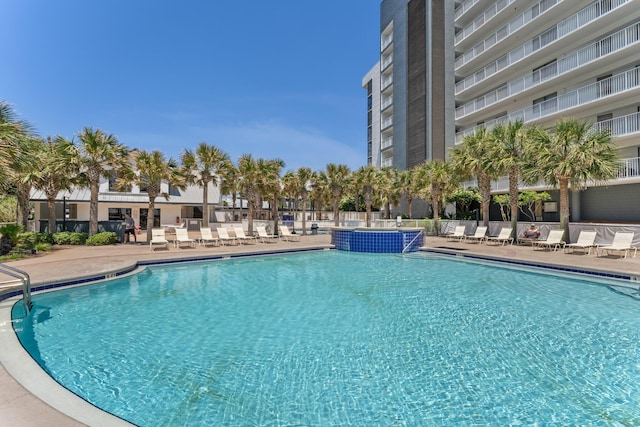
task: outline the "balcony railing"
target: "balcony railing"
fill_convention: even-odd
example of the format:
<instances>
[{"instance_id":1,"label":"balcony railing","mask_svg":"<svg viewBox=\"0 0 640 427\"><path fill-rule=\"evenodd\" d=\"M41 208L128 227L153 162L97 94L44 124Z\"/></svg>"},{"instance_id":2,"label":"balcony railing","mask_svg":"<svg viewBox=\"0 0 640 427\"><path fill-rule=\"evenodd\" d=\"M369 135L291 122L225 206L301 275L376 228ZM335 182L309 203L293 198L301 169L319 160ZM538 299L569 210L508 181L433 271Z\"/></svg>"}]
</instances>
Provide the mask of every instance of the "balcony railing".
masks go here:
<instances>
[{"instance_id":1,"label":"balcony railing","mask_svg":"<svg viewBox=\"0 0 640 427\"><path fill-rule=\"evenodd\" d=\"M632 113L627 115L614 118L598 122L593 124L599 130L609 130L611 137L618 137L640 132L640 113ZM499 124L506 124L510 121L508 116L503 116L501 117L472 128L467 129L456 134L456 144L462 143L465 136L473 134L482 126L488 130Z\"/></svg>"},{"instance_id":2,"label":"balcony railing","mask_svg":"<svg viewBox=\"0 0 640 427\"><path fill-rule=\"evenodd\" d=\"M384 129L388 127L392 126L393 122L393 118L391 117L389 117L381 121L381 129Z\"/></svg>"},{"instance_id":3,"label":"balcony railing","mask_svg":"<svg viewBox=\"0 0 640 427\"><path fill-rule=\"evenodd\" d=\"M634 157L620 160L616 177L607 184L615 183L618 180L633 178L640 178L640 157ZM492 193L497 193L509 191L509 186L508 177L503 177L496 180L492 180L491 185L491 189ZM535 188L549 188L549 185L543 182L539 182L533 185L528 185L521 181L520 181L518 186L519 190L525 190ZM463 188L477 187L477 179L467 181L462 184ZM595 186L600 183L590 183L590 186Z\"/></svg>"},{"instance_id":4,"label":"balcony railing","mask_svg":"<svg viewBox=\"0 0 640 427\"><path fill-rule=\"evenodd\" d=\"M381 162L381 168L388 167L392 167L393 165L393 158L389 158L385 159L382 159Z\"/></svg>"},{"instance_id":5,"label":"balcony railing","mask_svg":"<svg viewBox=\"0 0 640 427\"><path fill-rule=\"evenodd\" d=\"M613 54L623 49L637 45L640 41L640 22L615 33L554 62L520 78L512 81L501 87L456 109L456 119L472 113L481 108L487 107L504 99L515 95L561 75L568 73L605 56Z\"/></svg>"},{"instance_id":6,"label":"balcony railing","mask_svg":"<svg viewBox=\"0 0 640 427\"><path fill-rule=\"evenodd\" d=\"M393 74L389 74L391 75L385 76L381 79L381 88L383 89L387 87L393 83Z\"/></svg>"},{"instance_id":7,"label":"balcony railing","mask_svg":"<svg viewBox=\"0 0 640 427\"><path fill-rule=\"evenodd\" d=\"M488 129L494 126L498 121L502 123L519 120L523 120L525 123L580 106L622 92L640 87L640 68L635 68L627 71L599 81L529 107L508 114L499 118L494 121L485 122L482 126ZM461 141L463 136L474 132L479 126L460 132L456 135L456 142Z\"/></svg>"},{"instance_id":8,"label":"balcony railing","mask_svg":"<svg viewBox=\"0 0 640 427\"><path fill-rule=\"evenodd\" d=\"M393 61L393 54L390 55L385 57L384 57L381 63L381 70L383 70L389 66Z\"/></svg>"},{"instance_id":9,"label":"balcony railing","mask_svg":"<svg viewBox=\"0 0 640 427\"><path fill-rule=\"evenodd\" d=\"M455 19L457 19L467 11L475 4L480 0L465 0L459 8L455 10Z\"/></svg>"},{"instance_id":10,"label":"balcony railing","mask_svg":"<svg viewBox=\"0 0 640 427\"><path fill-rule=\"evenodd\" d=\"M599 2L595 2L559 23L555 26L546 30L541 34L483 68L484 79L528 56L549 44L566 36L583 27L593 21L627 3L632 0L606 0L606 7ZM515 28L518 23L513 23L513 29L509 29L514 21L511 21L508 26L501 29L493 35L456 59L455 64L456 69L467 63L498 41L504 39L509 33L522 26ZM521 15L522 19L526 15Z\"/></svg>"},{"instance_id":11,"label":"balcony railing","mask_svg":"<svg viewBox=\"0 0 640 427\"><path fill-rule=\"evenodd\" d=\"M391 96L386 98L381 102L381 110L383 110L387 108L393 104L393 97Z\"/></svg>"},{"instance_id":12,"label":"balcony railing","mask_svg":"<svg viewBox=\"0 0 640 427\"><path fill-rule=\"evenodd\" d=\"M500 0L492 5L480 15L469 25L455 35L455 42L456 44L463 40L481 27L486 23L498 13L516 0Z\"/></svg>"},{"instance_id":13,"label":"balcony railing","mask_svg":"<svg viewBox=\"0 0 640 427\"><path fill-rule=\"evenodd\" d=\"M381 140L381 150L383 150L393 145L393 138L391 137L386 137Z\"/></svg>"},{"instance_id":14,"label":"balcony railing","mask_svg":"<svg viewBox=\"0 0 640 427\"><path fill-rule=\"evenodd\" d=\"M381 52L385 50L393 41L393 33L390 34L385 36L385 35L382 36L381 41Z\"/></svg>"}]
</instances>

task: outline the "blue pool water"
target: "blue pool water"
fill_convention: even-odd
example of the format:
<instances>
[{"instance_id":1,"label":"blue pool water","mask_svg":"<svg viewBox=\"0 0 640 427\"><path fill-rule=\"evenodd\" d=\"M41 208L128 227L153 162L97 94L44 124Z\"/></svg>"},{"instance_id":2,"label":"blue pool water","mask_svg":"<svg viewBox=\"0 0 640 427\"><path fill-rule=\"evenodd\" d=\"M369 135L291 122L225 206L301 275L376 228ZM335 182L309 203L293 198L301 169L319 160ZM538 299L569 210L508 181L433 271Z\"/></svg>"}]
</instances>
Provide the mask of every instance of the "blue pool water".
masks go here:
<instances>
[{"instance_id":1,"label":"blue pool water","mask_svg":"<svg viewBox=\"0 0 640 427\"><path fill-rule=\"evenodd\" d=\"M640 302L590 282L424 255L377 255L336 251L319 252L148 268L142 273L92 285L34 295L35 312L18 333L23 344L44 369L61 384L97 406L138 425L297 426L540 425L640 425Z\"/></svg>"}]
</instances>

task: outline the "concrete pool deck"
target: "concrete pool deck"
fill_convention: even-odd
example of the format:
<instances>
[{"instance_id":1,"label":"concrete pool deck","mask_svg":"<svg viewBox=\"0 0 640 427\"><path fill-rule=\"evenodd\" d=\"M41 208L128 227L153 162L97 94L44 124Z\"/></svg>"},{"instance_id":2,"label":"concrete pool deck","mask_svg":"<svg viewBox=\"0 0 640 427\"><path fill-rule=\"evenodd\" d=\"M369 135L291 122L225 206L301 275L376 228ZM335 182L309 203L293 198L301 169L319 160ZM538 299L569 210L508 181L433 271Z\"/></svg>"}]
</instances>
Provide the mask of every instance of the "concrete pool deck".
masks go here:
<instances>
[{"instance_id":1,"label":"concrete pool deck","mask_svg":"<svg viewBox=\"0 0 640 427\"><path fill-rule=\"evenodd\" d=\"M322 234L313 236L303 236L299 242L259 243L255 245L244 245L219 247L159 250L152 252L144 241L137 245L120 244L104 247L59 247L48 254L8 263L29 273L34 286L93 276L97 274L108 274L131 269L140 261L152 261L190 259L210 256L318 249L330 248L330 235ZM507 261L524 261L536 264L624 274L640 278L640 258L600 257L575 253L565 254L561 251L533 250L531 246L505 246L449 241L445 238L428 236L424 240L424 248L452 254L478 256ZM64 402L54 408L33 394L12 376L4 365L0 365L0 426L8 425L22 427L49 425L61 426L108 425L97 420L81 422L64 413L65 409ZM0 322L0 331L13 334L11 323L2 318ZM30 378L24 383L31 389L31 383L39 383L40 379ZM116 421L113 425L126 423ZM0 355L0 360L5 360L4 355ZM1 352L9 351L3 347Z\"/></svg>"}]
</instances>

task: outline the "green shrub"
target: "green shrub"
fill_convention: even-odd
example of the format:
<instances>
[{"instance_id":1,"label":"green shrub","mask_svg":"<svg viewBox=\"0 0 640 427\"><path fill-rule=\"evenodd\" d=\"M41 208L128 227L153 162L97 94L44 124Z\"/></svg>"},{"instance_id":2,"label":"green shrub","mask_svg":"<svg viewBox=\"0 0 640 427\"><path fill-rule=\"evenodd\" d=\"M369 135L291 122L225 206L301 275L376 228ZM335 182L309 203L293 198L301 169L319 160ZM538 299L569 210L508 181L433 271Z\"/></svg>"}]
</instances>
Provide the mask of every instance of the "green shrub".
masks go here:
<instances>
[{"instance_id":1,"label":"green shrub","mask_svg":"<svg viewBox=\"0 0 640 427\"><path fill-rule=\"evenodd\" d=\"M44 242L43 242L36 243L35 248L35 250L38 252L46 252L51 250L51 246L53 246L49 243Z\"/></svg>"},{"instance_id":2,"label":"green shrub","mask_svg":"<svg viewBox=\"0 0 640 427\"><path fill-rule=\"evenodd\" d=\"M53 233L53 239L56 244L65 245L84 245L88 237L87 233L73 232L64 231L64 232Z\"/></svg>"},{"instance_id":3,"label":"green shrub","mask_svg":"<svg viewBox=\"0 0 640 427\"><path fill-rule=\"evenodd\" d=\"M47 243L51 245L55 244L54 238L52 233L40 232L39 233L35 233L37 234L37 238L36 243Z\"/></svg>"},{"instance_id":4,"label":"green shrub","mask_svg":"<svg viewBox=\"0 0 640 427\"><path fill-rule=\"evenodd\" d=\"M23 227L21 225L13 224L6 224L0 228L0 255L4 255L9 253L18 243L18 237L21 232Z\"/></svg>"},{"instance_id":5,"label":"green shrub","mask_svg":"<svg viewBox=\"0 0 640 427\"><path fill-rule=\"evenodd\" d=\"M86 244L92 246L109 245L114 244L118 242L118 235L114 232L102 232L94 235L86 240Z\"/></svg>"}]
</instances>

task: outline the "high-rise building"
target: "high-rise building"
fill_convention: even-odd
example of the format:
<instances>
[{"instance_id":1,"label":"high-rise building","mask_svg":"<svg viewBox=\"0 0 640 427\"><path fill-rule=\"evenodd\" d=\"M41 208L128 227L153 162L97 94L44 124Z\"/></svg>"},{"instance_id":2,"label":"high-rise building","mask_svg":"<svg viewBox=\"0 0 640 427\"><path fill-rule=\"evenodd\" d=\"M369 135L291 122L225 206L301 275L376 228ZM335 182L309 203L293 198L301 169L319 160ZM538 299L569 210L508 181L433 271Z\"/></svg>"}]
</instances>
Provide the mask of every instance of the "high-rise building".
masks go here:
<instances>
[{"instance_id":1,"label":"high-rise building","mask_svg":"<svg viewBox=\"0 0 640 427\"><path fill-rule=\"evenodd\" d=\"M474 132L480 126L490 128L496 124L517 120L551 129L559 119L569 117L594 123L600 128L609 130L622 160L619 177L603 186L591 185L586 189L574 189L571 199L571 220L638 220L640 216L640 72L640 0L601 0L593 1L555 0L528 1L522 0L467 0L463 1L385 0L381 6L381 37L383 47L389 24L393 29L393 164L401 169L411 167L413 161L401 162L402 157L412 160L422 156L415 148L410 129L423 126L431 151L423 158L440 157L440 144L445 148L461 143L464 135ZM424 115L411 108L412 100L420 93L409 82L420 74L426 75L426 81L443 85L425 92L429 108ZM414 50L402 48L402 56L395 53L399 45L411 46L414 36L424 45L426 36L427 67L425 72L411 67ZM424 35L414 31L416 21L423 19L423 9L430 11L442 9L439 25L426 25ZM443 53L430 49L442 35L439 26L456 30L451 40L445 31ZM447 94L451 88L455 102L454 119L448 121ZM506 191L506 179L493 182L493 191ZM384 122L384 88L381 84L381 117ZM381 82L385 76L384 49L381 54ZM448 62L446 52L451 52L456 58ZM435 58L443 59L444 69L438 66ZM445 74L439 77L430 76L428 72ZM456 8L448 14L447 3ZM442 140L432 137L435 133L443 135ZM433 119L441 113L444 120ZM400 85L395 79L404 79Z\"/></svg>"},{"instance_id":2,"label":"high-rise building","mask_svg":"<svg viewBox=\"0 0 640 427\"><path fill-rule=\"evenodd\" d=\"M453 22L453 2L442 0L383 0L380 7L381 16L380 59L378 66L379 80L379 110L372 112L379 115L379 127L372 130L379 135L379 141L374 140L373 153L380 152L378 164L376 155L372 156L373 165L379 167L391 166L401 169L407 169L431 159L444 159L455 138L453 88L455 83L454 76L446 70L452 68L454 58L452 49L454 37L453 27L445 24ZM366 77L363 86L368 84Z\"/></svg>"}]
</instances>

